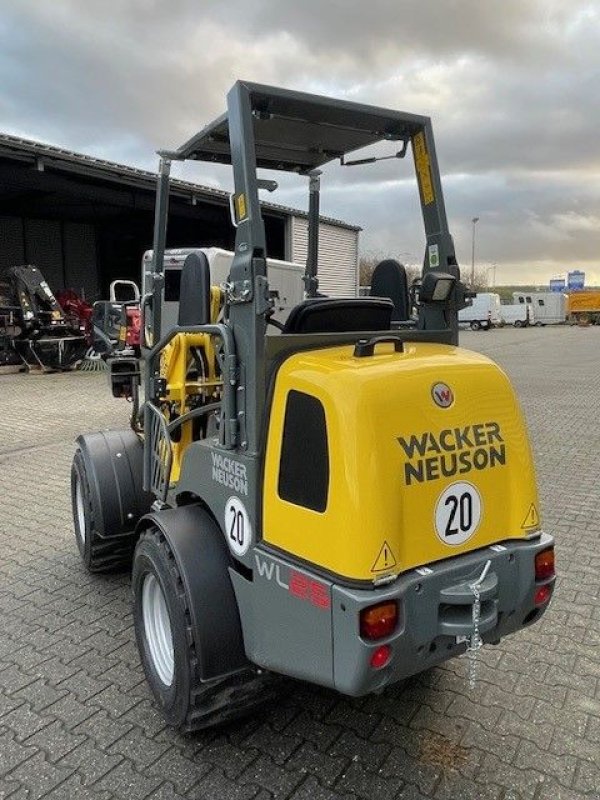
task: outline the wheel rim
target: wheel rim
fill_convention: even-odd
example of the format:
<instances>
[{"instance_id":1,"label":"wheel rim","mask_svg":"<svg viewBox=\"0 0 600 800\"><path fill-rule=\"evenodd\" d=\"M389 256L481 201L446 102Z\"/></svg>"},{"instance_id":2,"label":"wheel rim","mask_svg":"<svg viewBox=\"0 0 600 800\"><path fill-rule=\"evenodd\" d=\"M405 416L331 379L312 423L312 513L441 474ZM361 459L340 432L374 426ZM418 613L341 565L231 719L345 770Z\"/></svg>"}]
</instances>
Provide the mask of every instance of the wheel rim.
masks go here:
<instances>
[{"instance_id":1,"label":"wheel rim","mask_svg":"<svg viewBox=\"0 0 600 800\"><path fill-rule=\"evenodd\" d=\"M144 630L150 656L157 674L160 679L165 685L170 686L174 676L174 652L170 619L166 602L161 586L153 573L147 573L144 579L142 591L142 603Z\"/></svg>"},{"instance_id":2,"label":"wheel rim","mask_svg":"<svg viewBox=\"0 0 600 800\"><path fill-rule=\"evenodd\" d=\"M84 499L81 479L78 475L75 482L75 501L77 521L77 534L82 544L85 544L86 536L86 519Z\"/></svg>"}]
</instances>

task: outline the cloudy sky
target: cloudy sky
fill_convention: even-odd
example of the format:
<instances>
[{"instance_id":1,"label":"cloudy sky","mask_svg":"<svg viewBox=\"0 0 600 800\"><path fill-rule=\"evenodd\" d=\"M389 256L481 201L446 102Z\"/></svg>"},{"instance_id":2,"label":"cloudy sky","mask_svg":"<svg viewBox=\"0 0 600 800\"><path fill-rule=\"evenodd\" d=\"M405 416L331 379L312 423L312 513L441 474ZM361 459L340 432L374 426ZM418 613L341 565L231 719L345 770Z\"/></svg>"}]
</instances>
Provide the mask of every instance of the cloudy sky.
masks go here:
<instances>
[{"instance_id":1,"label":"cloudy sky","mask_svg":"<svg viewBox=\"0 0 600 800\"><path fill-rule=\"evenodd\" d=\"M470 268L472 220L476 215L476 264L483 269L497 264L497 283L543 282L572 268L584 268L592 282L600 284L600 2L569 0L105 0L0 0L0 130L118 161L154 169L156 148L177 145L224 109L224 95L238 77L430 115L433 120L450 224L461 266ZM363 226L362 250L399 254L406 262L419 261L424 250L411 159L362 168L328 168L323 184L322 212ZM272 200L303 207L305 188L300 179L286 180ZM197 165L186 177L228 188L227 172Z\"/></svg>"}]
</instances>

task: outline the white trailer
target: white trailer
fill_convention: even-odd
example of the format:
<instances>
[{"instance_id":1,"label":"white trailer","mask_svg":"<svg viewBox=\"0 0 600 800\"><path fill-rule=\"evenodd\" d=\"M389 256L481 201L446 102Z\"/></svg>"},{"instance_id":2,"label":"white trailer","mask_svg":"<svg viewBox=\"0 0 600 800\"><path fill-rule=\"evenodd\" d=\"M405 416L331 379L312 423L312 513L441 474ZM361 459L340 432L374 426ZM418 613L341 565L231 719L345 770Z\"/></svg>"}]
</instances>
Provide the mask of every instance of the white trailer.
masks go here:
<instances>
[{"instance_id":1,"label":"white trailer","mask_svg":"<svg viewBox=\"0 0 600 800\"><path fill-rule=\"evenodd\" d=\"M214 285L224 286L227 282L234 252L213 247L207 248L198 248L165 249L164 262L163 316L162 323L164 332L175 326L177 322L179 303L181 272L186 257L192 253L202 253L206 255L209 264L211 280ZM283 323L292 308L304 300L304 267L295 263L267 258L267 269L270 289L275 293L274 319ZM152 268L153 250L147 250L143 256L143 294L147 293L147 278ZM270 326L267 332L272 333L277 330Z\"/></svg>"},{"instance_id":2,"label":"white trailer","mask_svg":"<svg viewBox=\"0 0 600 800\"><path fill-rule=\"evenodd\" d=\"M500 296L496 293L478 293L472 301L471 305L459 311L459 324L468 324L472 330L489 329L494 326L501 324L500 305Z\"/></svg>"},{"instance_id":3,"label":"white trailer","mask_svg":"<svg viewBox=\"0 0 600 800\"><path fill-rule=\"evenodd\" d=\"M526 327L535 323L533 308L532 303L516 303L514 304L504 304L500 305L501 324L507 325L511 325L515 327Z\"/></svg>"},{"instance_id":4,"label":"white trailer","mask_svg":"<svg viewBox=\"0 0 600 800\"><path fill-rule=\"evenodd\" d=\"M540 326L555 324L561 324L566 321L568 305L567 298L565 294L558 292L535 292L529 293L517 292L513 292L513 298L515 303L532 305L535 325Z\"/></svg>"}]
</instances>

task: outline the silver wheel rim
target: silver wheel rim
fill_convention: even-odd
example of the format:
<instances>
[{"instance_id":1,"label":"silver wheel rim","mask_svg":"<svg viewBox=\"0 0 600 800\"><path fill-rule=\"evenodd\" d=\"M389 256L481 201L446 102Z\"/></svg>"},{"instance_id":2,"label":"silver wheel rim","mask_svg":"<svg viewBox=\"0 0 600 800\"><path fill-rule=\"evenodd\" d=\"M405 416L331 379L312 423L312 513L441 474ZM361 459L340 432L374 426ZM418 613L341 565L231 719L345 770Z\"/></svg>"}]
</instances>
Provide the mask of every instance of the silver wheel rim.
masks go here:
<instances>
[{"instance_id":1,"label":"silver wheel rim","mask_svg":"<svg viewBox=\"0 0 600 800\"><path fill-rule=\"evenodd\" d=\"M153 573L146 573L142 589L142 608L145 637L148 645L148 650L155 669L160 679L165 685L170 686L174 676L174 652L170 620L165 598L161 586Z\"/></svg>"},{"instance_id":2,"label":"silver wheel rim","mask_svg":"<svg viewBox=\"0 0 600 800\"><path fill-rule=\"evenodd\" d=\"M85 544L86 538L86 518L81 479L78 475L75 482L75 501L77 521L77 534L82 544Z\"/></svg>"}]
</instances>

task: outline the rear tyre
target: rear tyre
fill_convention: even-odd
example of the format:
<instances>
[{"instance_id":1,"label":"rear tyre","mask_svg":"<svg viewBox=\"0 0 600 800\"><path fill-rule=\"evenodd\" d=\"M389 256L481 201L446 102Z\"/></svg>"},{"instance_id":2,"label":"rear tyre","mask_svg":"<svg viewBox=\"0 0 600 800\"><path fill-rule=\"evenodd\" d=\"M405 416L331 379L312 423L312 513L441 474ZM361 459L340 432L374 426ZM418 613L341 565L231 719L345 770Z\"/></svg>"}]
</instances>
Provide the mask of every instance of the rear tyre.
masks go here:
<instances>
[{"instance_id":1,"label":"rear tyre","mask_svg":"<svg viewBox=\"0 0 600 800\"><path fill-rule=\"evenodd\" d=\"M256 707L272 697L277 687L277 679L249 668L203 682L199 678L197 650L201 643L195 641L189 595L173 553L165 536L156 526L146 530L139 539L134 556L132 583L134 624L137 643L145 674L153 694L168 724L184 732L212 727L247 714Z\"/></svg>"},{"instance_id":2,"label":"rear tyre","mask_svg":"<svg viewBox=\"0 0 600 800\"><path fill-rule=\"evenodd\" d=\"M473 320L470 324L470 326L471 330L476 331L480 330L481 328L481 323L477 320Z\"/></svg>"},{"instance_id":3,"label":"rear tyre","mask_svg":"<svg viewBox=\"0 0 600 800\"><path fill-rule=\"evenodd\" d=\"M103 513L95 493L90 490L90 479L81 450L77 449L73 461L71 473L71 491L75 536L80 554L87 570L93 573L110 572L125 569L130 565L135 544L135 540L130 536L122 536L104 537L99 531Z\"/></svg>"},{"instance_id":4,"label":"rear tyre","mask_svg":"<svg viewBox=\"0 0 600 800\"><path fill-rule=\"evenodd\" d=\"M519 328L523 327L523 323L521 320L517 320L514 322L514 326L515 328Z\"/></svg>"},{"instance_id":5,"label":"rear tyre","mask_svg":"<svg viewBox=\"0 0 600 800\"><path fill-rule=\"evenodd\" d=\"M535 326L538 327L543 327L544 325L544 323L540 321L536 321L538 322L535 322Z\"/></svg>"}]
</instances>

